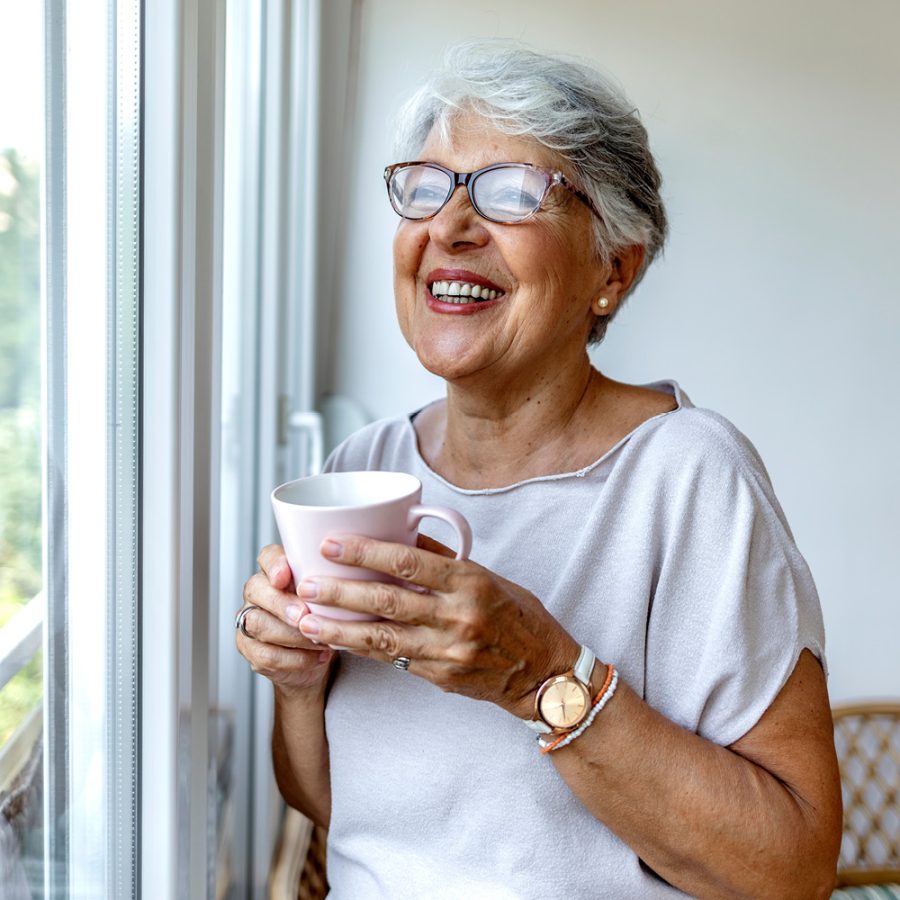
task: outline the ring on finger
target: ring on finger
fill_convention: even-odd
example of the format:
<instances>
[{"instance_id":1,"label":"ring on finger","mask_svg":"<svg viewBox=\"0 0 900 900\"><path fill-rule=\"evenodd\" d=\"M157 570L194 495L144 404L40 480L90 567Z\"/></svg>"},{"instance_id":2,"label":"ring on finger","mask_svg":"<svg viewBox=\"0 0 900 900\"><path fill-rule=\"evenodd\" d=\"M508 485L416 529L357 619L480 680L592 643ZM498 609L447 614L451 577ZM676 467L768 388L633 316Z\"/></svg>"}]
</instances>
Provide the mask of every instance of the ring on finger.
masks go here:
<instances>
[{"instance_id":1,"label":"ring on finger","mask_svg":"<svg viewBox=\"0 0 900 900\"><path fill-rule=\"evenodd\" d=\"M245 622L246 616L249 612L261 608L253 604L249 604L241 609L238 613L235 619L235 628L241 632L246 637L254 641L256 637L247 631Z\"/></svg>"},{"instance_id":2,"label":"ring on finger","mask_svg":"<svg viewBox=\"0 0 900 900\"><path fill-rule=\"evenodd\" d=\"M404 671L408 670L411 662L410 657L400 656L393 660L392 664L395 668L399 670Z\"/></svg>"}]
</instances>

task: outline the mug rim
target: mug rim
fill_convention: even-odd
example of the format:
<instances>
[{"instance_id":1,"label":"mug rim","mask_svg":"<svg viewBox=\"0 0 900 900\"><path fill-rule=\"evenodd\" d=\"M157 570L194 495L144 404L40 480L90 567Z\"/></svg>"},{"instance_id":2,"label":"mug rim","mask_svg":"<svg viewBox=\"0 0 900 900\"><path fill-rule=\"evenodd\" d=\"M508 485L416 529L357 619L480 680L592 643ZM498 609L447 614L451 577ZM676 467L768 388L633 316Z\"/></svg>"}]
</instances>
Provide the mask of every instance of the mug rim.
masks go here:
<instances>
[{"instance_id":1,"label":"mug rim","mask_svg":"<svg viewBox=\"0 0 900 900\"><path fill-rule=\"evenodd\" d=\"M392 504L408 499L422 489L422 482L418 477L406 472L379 470L350 470L337 472L328 472L292 479L279 485L273 489L270 495L273 504L278 503L291 507L297 507L308 510L345 510L370 509ZM407 480L410 484L410 489L389 499L351 504L328 505L293 502L278 496L279 492L299 482L308 483L314 481L360 475L371 476L386 476L386 480Z\"/></svg>"}]
</instances>

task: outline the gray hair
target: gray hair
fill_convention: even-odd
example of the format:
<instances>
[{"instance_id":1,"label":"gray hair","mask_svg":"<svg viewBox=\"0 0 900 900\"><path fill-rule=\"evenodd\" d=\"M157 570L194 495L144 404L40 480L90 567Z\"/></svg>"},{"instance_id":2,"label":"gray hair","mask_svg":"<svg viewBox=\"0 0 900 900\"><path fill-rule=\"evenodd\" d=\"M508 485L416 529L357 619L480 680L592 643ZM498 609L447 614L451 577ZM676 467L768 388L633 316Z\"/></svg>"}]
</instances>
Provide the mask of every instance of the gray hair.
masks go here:
<instances>
[{"instance_id":1,"label":"gray hair","mask_svg":"<svg viewBox=\"0 0 900 900\"><path fill-rule=\"evenodd\" d=\"M660 193L661 177L650 150L646 131L633 105L611 80L586 63L566 57L540 53L509 41L466 42L448 50L444 65L403 106L398 116L395 144L396 159L415 160L434 126L446 141L455 114L470 110L487 119L498 130L509 135L531 137L559 155L581 187L589 195L603 216L594 225L596 249L601 262L608 265L624 248L640 244L646 250L643 263L627 293L632 292L664 245L667 232L666 214ZM602 341L611 316L598 316L588 343Z\"/></svg>"}]
</instances>

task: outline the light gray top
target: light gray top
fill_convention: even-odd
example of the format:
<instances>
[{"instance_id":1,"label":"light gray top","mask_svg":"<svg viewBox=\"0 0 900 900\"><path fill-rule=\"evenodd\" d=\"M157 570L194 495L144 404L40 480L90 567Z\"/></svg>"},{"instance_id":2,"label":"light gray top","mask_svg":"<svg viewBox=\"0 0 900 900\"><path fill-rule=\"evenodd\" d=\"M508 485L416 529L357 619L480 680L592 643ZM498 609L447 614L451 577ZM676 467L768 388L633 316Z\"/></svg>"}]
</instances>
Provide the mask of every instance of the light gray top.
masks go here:
<instances>
[{"instance_id":1,"label":"light gray top","mask_svg":"<svg viewBox=\"0 0 900 900\"><path fill-rule=\"evenodd\" d=\"M824 632L816 590L756 450L734 426L714 412L696 408L673 381L650 386L674 394L679 408L648 420L587 468L488 490L461 490L431 470L421 456L409 417L374 422L347 440L329 459L330 470L382 469L408 471L423 481L423 503L453 506L467 517L475 533L472 559L532 591L579 642L588 645L652 706L673 721L723 746L735 742L758 721L787 680L804 647L823 660ZM537 746L533 732L497 706L446 693L420 678L345 653L326 707L333 803L328 845L328 871L334 900L421 898L665 898L684 895L644 868L635 853L588 813ZM440 521L425 519L421 530L452 546L454 536Z\"/></svg>"}]
</instances>

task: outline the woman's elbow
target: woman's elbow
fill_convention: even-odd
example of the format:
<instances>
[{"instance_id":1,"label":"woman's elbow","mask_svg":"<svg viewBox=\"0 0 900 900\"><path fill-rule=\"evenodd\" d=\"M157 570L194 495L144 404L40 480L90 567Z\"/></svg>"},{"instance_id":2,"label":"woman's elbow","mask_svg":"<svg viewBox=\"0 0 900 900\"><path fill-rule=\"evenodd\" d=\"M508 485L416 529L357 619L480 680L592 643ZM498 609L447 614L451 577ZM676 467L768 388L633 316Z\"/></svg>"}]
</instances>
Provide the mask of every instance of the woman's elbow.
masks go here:
<instances>
[{"instance_id":1,"label":"woman's elbow","mask_svg":"<svg viewBox=\"0 0 900 900\"><path fill-rule=\"evenodd\" d=\"M838 808L837 815L831 814L813 830L806 847L799 852L796 863L796 891L787 896L815 900L826 900L831 897L835 887L837 866L842 837L842 811Z\"/></svg>"}]
</instances>

